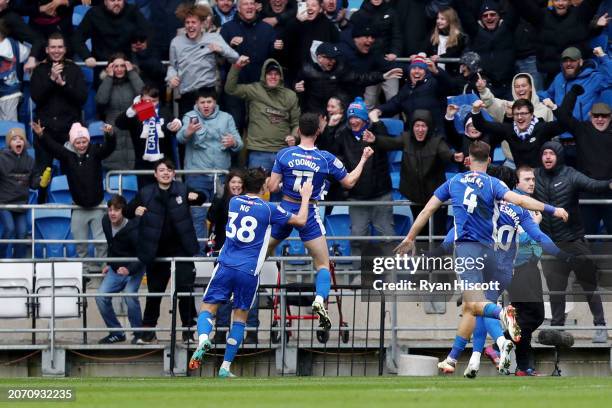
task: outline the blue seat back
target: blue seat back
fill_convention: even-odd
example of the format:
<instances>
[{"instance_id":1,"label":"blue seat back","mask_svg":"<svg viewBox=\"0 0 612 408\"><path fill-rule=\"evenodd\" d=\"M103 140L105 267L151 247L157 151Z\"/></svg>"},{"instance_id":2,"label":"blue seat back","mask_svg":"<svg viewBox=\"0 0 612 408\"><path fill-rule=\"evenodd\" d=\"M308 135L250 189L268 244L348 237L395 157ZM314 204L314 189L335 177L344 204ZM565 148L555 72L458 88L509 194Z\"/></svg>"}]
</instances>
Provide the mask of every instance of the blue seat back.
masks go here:
<instances>
[{"instance_id":1,"label":"blue seat back","mask_svg":"<svg viewBox=\"0 0 612 408\"><path fill-rule=\"evenodd\" d=\"M122 196L129 202L135 196L138 191L138 187L137 176L133 175L122 175L121 178ZM110 175L110 189L117 191L119 190L119 175ZM114 194L105 191L105 200L109 200ZM104 179L105 189L106 191L106 179Z\"/></svg>"},{"instance_id":2,"label":"blue seat back","mask_svg":"<svg viewBox=\"0 0 612 408\"><path fill-rule=\"evenodd\" d=\"M330 251L330 255L335 255L335 250L338 250L338 255L347 256L351 255L350 241L346 240L337 240L332 238L335 236L351 236L351 222L349 214L332 214L327 216L324 221L326 232L328 247Z\"/></svg>"},{"instance_id":3,"label":"blue seat back","mask_svg":"<svg viewBox=\"0 0 612 408\"><path fill-rule=\"evenodd\" d=\"M49 186L48 198L48 202L51 203L72 204L73 202L71 194L69 190L67 179L66 175L61 175L53 177Z\"/></svg>"},{"instance_id":4,"label":"blue seat back","mask_svg":"<svg viewBox=\"0 0 612 408\"><path fill-rule=\"evenodd\" d=\"M301 240L284 240L277 246L276 251L276 256L306 256L307 252ZM290 237L299 238L299 232L294 228L290 234ZM306 261L290 261L287 263L297 265L302 265L306 264Z\"/></svg>"},{"instance_id":5,"label":"blue seat back","mask_svg":"<svg viewBox=\"0 0 612 408\"><path fill-rule=\"evenodd\" d=\"M67 209L40 209L35 211L35 239L55 239L60 240L73 239L70 228L71 214L71 210ZM76 249L74 244L50 243L52 244L35 244L35 258L65 257L64 256L72 257L76 256Z\"/></svg>"},{"instance_id":6,"label":"blue seat back","mask_svg":"<svg viewBox=\"0 0 612 408\"><path fill-rule=\"evenodd\" d=\"M402 120L390 118L382 118L381 120L387 129L388 134L391 136L396 137L401 135L404 130L404 124Z\"/></svg>"}]
</instances>

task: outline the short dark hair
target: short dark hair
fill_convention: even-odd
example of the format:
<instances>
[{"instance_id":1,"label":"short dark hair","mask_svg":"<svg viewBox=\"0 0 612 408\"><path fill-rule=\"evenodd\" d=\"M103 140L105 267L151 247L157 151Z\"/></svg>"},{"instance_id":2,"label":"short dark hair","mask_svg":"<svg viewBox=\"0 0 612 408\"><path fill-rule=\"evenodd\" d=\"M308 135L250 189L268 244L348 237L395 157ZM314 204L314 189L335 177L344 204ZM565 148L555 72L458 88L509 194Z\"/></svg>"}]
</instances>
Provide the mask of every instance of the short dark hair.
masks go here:
<instances>
[{"instance_id":1,"label":"short dark hair","mask_svg":"<svg viewBox=\"0 0 612 408\"><path fill-rule=\"evenodd\" d=\"M487 173L491 176L496 178L504 182L509 189L514 189L517 183L517 177L514 170L506 166L491 166L487 169Z\"/></svg>"},{"instance_id":2,"label":"short dark hair","mask_svg":"<svg viewBox=\"0 0 612 408\"><path fill-rule=\"evenodd\" d=\"M216 101L218 97L217 93L214 87L205 87L198 90L196 98L196 102L199 98L212 98Z\"/></svg>"},{"instance_id":3,"label":"short dark hair","mask_svg":"<svg viewBox=\"0 0 612 408\"><path fill-rule=\"evenodd\" d=\"M107 202L107 206L108 208L112 207L120 210L124 210L127 206L127 202L125 198L121 195L115 194Z\"/></svg>"},{"instance_id":4,"label":"short dark hair","mask_svg":"<svg viewBox=\"0 0 612 408\"><path fill-rule=\"evenodd\" d=\"M316 113L308 112L302 114L299 119L299 125L300 135L303 137L314 137L317 133L319 129L319 115Z\"/></svg>"},{"instance_id":5,"label":"short dark hair","mask_svg":"<svg viewBox=\"0 0 612 408\"><path fill-rule=\"evenodd\" d=\"M512 107L512 111L525 107L526 107L531 114L533 114L534 110L534 106L533 106L532 102L526 99L518 99L513 103Z\"/></svg>"},{"instance_id":6,"label":"short dark hair","mask_svg":"<svg viewBox=\"0 0 612 408\"><path fill-rule=\"evenodd\" d=\"M535 174L535 170L531 166L525 165L520 165L516 170L516 174L517 180L520 180L520 177L521 173L526 172L531 172Z\"/></svg>"},{"instance_id":7,"label":"short dark hair","mask_svg":"<svg viewBox=\"0 0 612 408\"><path fill-rule=\"evenodd\" d=\"M154 86L150 85L145 85L142 89L141 91L141 95L145 95L150 97L153 98L159 98L160 96L160 92L158 88Z\"/></svg>"},{"instance_id":8,"label":"short dark hair","mask_svg":"<svg viewBox=\"0 0 612 408\"><path fill-rule=\"evenodd\" d=\"M243 178L244 182L244 192L247 193L258 194L261 190L267 178L267 174L264 169L260 168L251 168L246 171Z\"/></svg>"},{"instance_id":9,"label":"short dark hair","mask_svg":"<svg viewBox=\"0 0 612 408\"><path fill-rule=\"evenodd\" d=\"M175 165L173 161L167 158L163 158L154 162L154 171L157 171L157 168L161 165L163 164L164 165L169 169L171 170L175 170Z\"/></svg>"},{"instance_id":10,"label":"short dark hair","mask_svg":"<svg viewBox=\"0 0 612 408\"><path fill-rule=\"evenodd\" d=\"M55 32L51 34L50 34L47 40L47 44L48 43L52 40L61 40L65 42L65 37L59 32Z\"/></svg>"},{"instance_id":11,"label":"short dark hair","mask_svg":"<svg viewBox=\"0 0 612 408\"><path fill-rule=\"evenodd\" d=\"M480 140L475 140L470 144L469 149L469 156L475 161L483 163L487 162L490 156L490 145Z\"/></svg>"}]
</instances>

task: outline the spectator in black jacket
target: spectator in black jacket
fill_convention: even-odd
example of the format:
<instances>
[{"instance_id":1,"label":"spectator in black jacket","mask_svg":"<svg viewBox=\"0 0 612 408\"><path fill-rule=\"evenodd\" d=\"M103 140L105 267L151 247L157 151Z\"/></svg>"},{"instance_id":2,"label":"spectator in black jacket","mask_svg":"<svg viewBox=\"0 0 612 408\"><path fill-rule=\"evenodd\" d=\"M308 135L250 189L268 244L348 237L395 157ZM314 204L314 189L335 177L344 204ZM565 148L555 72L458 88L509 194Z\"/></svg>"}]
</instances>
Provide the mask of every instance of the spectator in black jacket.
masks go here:
<instances>
[{"instance_id":1,"label":"spectator in black jacket","mask_svg":"<svg viewBox=\"0 0 612 408\"><path fill-rule=\"evenodd\" d=\"M8 29L11 37L21 42L26 42L31 44L32 48L30 52L30 56L23 68L26 72L32 72L36 65L37 60L43 58L44 38L37 33L25 23L21 16L11 9L9 5L9 0L0 2L0 17Z\"/></svg>"},{"instance_id":2,"label":"spectator in black jacket","mask_svg":"<svg viewBox=\"0 0 612 408\"><path fill-rule=\"evenodd\" d=\"M155 262L156 257L191 257L198 253L199 247L191 216L190 205L200 205L205 198L193 192L188 192L184 184L175 180L175 166L170 159L161 159L154 166L157 183L149 184L142 188L128 205L126 212L128 218L140 217L140 222L137 247L139 260L145 264L147 269L147 284L149 292L154 293L165 292L171 273L171 262ZM195 279L195 268L193 262L176 262L176 292L192 292ZM178 297L180 315L183 327L191 327L195 325L196 310L193 296ZM143 320L143 327L156 327L160 312L161 297L147 297ZM143 332L137 340L139 344L148 344L156 341L156 335L154 331ZM192 330L185 330L182 335L184 341L192 341Z\"/></svg>"},{"instance_id":3,"label":"spectator in black jacket","mask_svg":"<svg viewBox=\"0 0 612 408\"><path fill-rule=\"evenodd\" d=\"M59 159L67 178L68 185L74 204L82 208L72 210L71 223L71 231L75 240L88 240L90 231L93 239L100 240L104 238L101 223L103 211L97 207L102 204L104 197L102 163L115 149L116 139L111 125L105 124L104 129L105 136L103 144L90 144L90 137L87 129L77 122L72 124L69 133L69 141L62 145L46 134L44 126L39 122L32 122L32 128L43 148ZM89 246L80 242L77 246L77 255L82 258L87 256ZM106 253L105 245L95 244L97 257L104 257ZM100 268L86 263L84 267L84 272L99 272Z\"/></svg>"},{"instance_id":4,"label":"spectator in black jacket","mask_svg":"<svg viewBox=\"0 0 612 408\"><path fill-rule=\"evenodd\" d=\"M557 245L562 250L574 256L583 256L592 254L584 236L584 230L581 220L578 201L578 192L585 191L596 193L609 192L612 187L612 180L595 180L564 164L564 155L563 148L560 143L551 141L544 144L540 150L542 167L536 170L536 187L533 197L558 208L565 208L569 215L567 224L544 213L540 227ZM544 274L550 291L566 291L570 270L574 271L577 281L586 293L586 298L596 326L606 326L604 313L599 294L589 293L597 290L597 269L594 263L587 259L575 259L572 266L556 261L551 261L543 264ZM563 326L565 322L565 295L550 295L552 315L551 326ZM603 329L598 329L593 337L593 342L600 343L607 343L607 331Z\"/></svg>"},{"instance_id":5,"label":"spectator in black jacket","mask_svg":"<svg viewBox=\"0 0 612 408\"><path fill-rule=\"evenodd\" d=\"M476 129L489 134L493 137L492 143L496 144L503 139L508 142L512 156L517 167L524 165L536 168L540 165L539 152L542 145L554 137L563 133L563 127L557 122L545 122L535 116L533 104L528 99L518 99L512 104L513 123L499 123L486 121L480 111L484 106L484 102L480 100L475 101L472 108L473 122Z\"/></svg>"},{"instance_id":6,"label":"spectator in black jacket","mask_svg":"<svg viewBox=\"0 0 612 408\"><path fill-rule=\"evenodd\" d=\"M88 67L95 67L97 61L107 61L112 54L122 51L129 59L131 55L131 40L135 33L148 33L149 24L141 13L136 5L125 4L125 0L105 0L102 5L93 6L86 14L73 35L73 45L75 53L83 59ZM92 46L90 52L85 43L87 39L91 39Z\"/></svg>"},{"instance_id":7,"label":"spectator in black jacket","mask_svg":"<svg viewBox=\"0 0 612 408\"><path fill-rule=\"evenodd\" d=\"M129 131L135 154L135 170L153 170L155 162L163 158L170 159L174 158L173 144L172 140L182 125L181 120L173 117L168 108L159 105L159 92L157 88L145 85L141 93L135 100L133 105L115 119L116 128ZM140 117L135 109L135 104L151 102L155 110L155 116L150 118ZM138 175L138 184L140 188L156 181L152 176L144 175Z\"/></svg>"},{"instance_id":8,"label":"spectator in black jacket","mask_svg":"<svg viewBox=\"0 0 612 408\"><path fill-rule=\"evenodd\" d=\"M66 52L65 41L61 34L52 34L48 40L48 44L46 48L47 58L35 68L31 78L30 87L32 100L36 103L35 114L35 120L40 122L45 129L46 136L63 146L66 141L71 124L81 120L81 110L87 99L87 86L81 69L70 60L65 59ZM38 139L34 139L34 145L37 171L42 173L45 168L51 166L54 157L40 147ZM42 189L39 193L39 203L44 203L46 199L46 191Z\"/></svg>"},{"instance_id":9,"label":"spectator in black jacket","mask_svg":"<svg viewBox=\"0 0 612 408\"><path fill-rule=\"evenodd\" d=\"M325 149L340 157L349 172L356 168L360 162L363 150L367 146L373 147L374 152L372 158L366 164L359 180L348 193L349 200L370 201L392 201L392 188L387 151L401 149L402 145L401 138L396 140L389 137L385 126L374 112L371 123L363 99L359 97L349 105L347 112L347 125L336 129L335 135L325 131L321 136L332 139L318 141L320 146L325 145ZM391 236L395 234L392 210L392 206L350 206L349 211L351 222L351 234L357 236L370 235L370 223L379 235Z\"/></svg>"},{"instance_id":10,"label":"spectator in black jacket","mask_svg":"<svg viewBox=\"0 0 612 408\"><path fill-rule=\"evenodd\" d=\"M474 126L473 121L472 114L468 113L463 120L464 132L458 132L455 126L455 116L459 110L459 106L450 103L447 107L445 118L445 132L448 143L455 150L454 157L454 161L459 163L459 173L469 170L464 164L465 160L469 155L469 147L474 141L479 140L484 142L491 146L491 153L493 153L494 146L491 145L491 137L481 132Z\"/></svg>"},{"instance_id":11,"label":"spectator in black jacket","mask_svg":"<svg viewBox=\"0 0 612 408\"><path fill-rule=\"evenodd\" d=\"M107 212L102 219L102 227L107 243L107 253L109 258L135 258L137 253L139 218L129 220L124 217L123 212L127 206L125 198L119 195L115 195L107 203ZM103 269L104 278L98 289L98 294L123 293L133 294L138 292L145 270L144 265L139 261L120 261L118 262L109 262ZM97 296L95 300L101 315L107 327L112 330L108 335L98 341L99 344L109 344L126 341L126 337L115 313L112 302L112 297L106 296ZM128 319L132 328L138 328L142 326L142 317L139 297L125 297ZM140 333L135 331L131 344L136 344Z\"/></svg>"},{"instance_id":12,"label":"spectator in black jacket","mask_svg":"<svg viewBox=\"0 0 612 408\"><path fill-rule=\"evenodd\" d=\"M575 118L572 113L577 99L584 91L580 85L574 85L565 97L564 102L557 112L557 117L560 123L568 129L576 141L577 157L577 170L596 180L607 180L612 179L612 162L609 157L612 151L612 128L610 124L612 116L612 109L606 103L597 103L592 106L589 121L580 121ZM581 214L584 221L586 235L597 234L602 219L608 234L612 234L612 206L608 205L587 205L581 206ZM612 191L604 194L600 193L595 194L583 193L580 197L584 199L612 199Z\"/></svg>"},{"instance_id":13,"label":"spectator in black jacket","mask_svg":"<svg viewBox=\"0 0 612 408\"><path fill-rule=\"evenodd\" d=\"M160 89L165 88L165 81L166 69L163 65L161 56L157 52L157 51L149 46L149 39L146 33L137 33L139 34L134 34L131 40L132 63L140 69L139 74L144 84Z\"/></svg>"},{"instance_id":14,"label":"spectator in black jacket","mask_svg":"<svg viewBox=\"0 0 612 408\"><path fill-rule=\"evenodd\" d=\"M470 38L469 49L479 54L481 58L481 65L484 72L490 80L492 92L500 98L509 99L511 95L510 83L515 71L514 32L518 24L519 19L512 7L508 8L502 20L500 4L494 0L484 0L479 10L478 18L468 12L462 12L463 22L463 27Z\"/></svg>"},{"instance_id":15,"label":"spectator in black jacket","mask_svg":"<svg viewBox=\"0 0 612 408\"><path fill-rule=\"evenodd\" d=\"M387 79L396 79L401 78L402 68L396 68L384 73L377 72L359 73L355 72L339 58L340 54L338 47L330 43L321 43L316 50L314 58L304 65L298 76L295 87L296 93L302 93L301 108L302 112L316 112L325 113L327 101L333 96L337 96L347 100L355 96L355 88L361 88L368 85L377 84Z\"/></svg>"},{"instance_id":16,"label":"spectator in black jacket","mask_svg":"<svg viewBox=\"0 0 612 408\"><path fill-rule=\"evenodd\" d=\"M73 30L72 20L74 7L82 2L81 0L63 1L22 0L15 8L21 16L29 16L29 24L31 28L35 30L42 40L46 40L52 33L59 32L67 38L71 37ZM82 3L90 3L90 1L85 1Z\"/></svg>"},{"instance_id":17,"label":"spectator in black jacket","mask_svg":"<svg viewBox=\"0 0 612 408\"><path fill-rule=\"evenodd\" d=\"M362 4L360 9L351 16L351 23L355 25L369 24L372 29L373 35L376 39L373 46L372 52L379 57L391 62L395 61L401 54L402 48L402 41L400 23L397 12L393 9L391 5L383 0L365 0ZM385 95L385 100L389 100L396 95L399 89L399 79L395 78L388 78L381 84L372 85L367 87L364 97L368 106L374 106L378 104L378 100L381 88Z\"/></svg>"},{"instance_id":18,"label":"spectator in black jacket","mask_svg":"<svg viewBox=\"0 0 612 408\"><path fill-rule=\"evenodd\" d=\"M417 108L411 116L409 130L402 135L403 143L403 153L400 174L400 193L415 203L410 208L415 219L422 210L436 188L445 181L445 166L454 161L454 156L445 141L435 132L431 112ZM433 230L435 235L446 235L447 208L442 208L433 215Z\"/></svg>"},{"instance_id":19,"label":"spectator in black jacket","mask_svg":"<svg viewBox=\"0 0 612 408\"><path fill-rule=\"evenodd\" d=\"M434 2L431 0L391 0L392 7L397 11L399 21L402 23L401 28L402 32L403 48L402 57L408 57L414 55L427 49L430 34L435 22L436 14L430 14L426 8Z\"/></svg>"},{"instance_id":20,"label":"spectator in black jacket","mask_svg":"<svg viewBox=\"0 0 612 408\"><path fill-rule=\"evenodd\" d=\"M560 70L559 62L562 51L571 46L579 48L584 55L588 55L590 51L589 42L590 32L589 25L602 0L585 0L577 7L572 6L568 0L553 0L551 9L544 7L539 7L538 3L532 0L510 0L522 17L533 25L536 30L537 37L536 54L538 71L543 75L545 88L549 85Z\"/></svg>"},{"instance_id":21,"label":"spectator in black jacket","mask_svg":"<svg viewBox=\"0 0 612 408\"><path fill-rule=\"evenodd\" d=\"M348 25L348 21L346 17L347 14L348 0L322 0L323 15L329 19L334 25L340 31L345 29Z\"/></svg>"}]
</instances>

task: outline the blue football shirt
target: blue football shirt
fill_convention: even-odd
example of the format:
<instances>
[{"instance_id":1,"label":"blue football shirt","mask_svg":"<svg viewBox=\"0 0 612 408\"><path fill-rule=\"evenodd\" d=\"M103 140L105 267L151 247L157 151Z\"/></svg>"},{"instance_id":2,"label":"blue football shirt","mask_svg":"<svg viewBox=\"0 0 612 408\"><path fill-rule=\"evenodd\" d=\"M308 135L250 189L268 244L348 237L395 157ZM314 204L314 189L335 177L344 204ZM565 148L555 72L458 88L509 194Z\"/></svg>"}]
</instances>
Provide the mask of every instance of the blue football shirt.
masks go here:
<instances>
[{"instance_id":1,"label":"blue football shirt","mask_svg":"<svg viewBox=\"0 0 612 408\"><path fill-rule=\"evenodd\" d=\"M281 193L296 200L302 199L299 192L301 185L309 179L313 185L312 199L317 200L322 200L325 193L326 179L329 175L339 181L347 176L347 171L343 163L331 153L317 148L308 149L298 146L293 146L281 150L277 153L272 172L282 175L282 184Z\"/></svg>"},{"instance_id":2,"label":"blue football shirt","mask_svg":"<svg viewBox=\"0 0 612 408\"><path fill-rule=\"evenodd\" d=\"M229 205L228 220L226 227L226 239L217 261L222 265L254 275L258 274L265 260L272 224L286 225L292 215L283 209L254 196L242 195L231 198Z\"/></svg>"}]
</instances>

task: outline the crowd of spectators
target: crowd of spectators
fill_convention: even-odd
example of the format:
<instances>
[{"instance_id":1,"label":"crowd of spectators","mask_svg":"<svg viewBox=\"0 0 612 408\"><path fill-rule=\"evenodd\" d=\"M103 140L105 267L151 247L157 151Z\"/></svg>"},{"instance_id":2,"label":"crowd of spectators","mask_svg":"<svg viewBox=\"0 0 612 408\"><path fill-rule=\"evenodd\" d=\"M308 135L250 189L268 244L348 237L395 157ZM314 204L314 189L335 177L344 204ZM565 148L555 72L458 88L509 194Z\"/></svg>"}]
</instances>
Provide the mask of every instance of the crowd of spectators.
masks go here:
<instances>
[{"instance_id":1,"label":"crowd of spectators","mask_svg":"<svg viewBox=\"0 0 612 408\"><path fill-rule=\"evenodd\" d=\"M412 213L415 217L448 172L463 170L470 142L481 139L503 149L505 165L543 167L542 151L553 145L558 164L567 163L594 180L612 180L611 149L612 62L610 58L611 0L369 0L354 2L335 0L226 0L208 1L152 0L148 1L96 0L35 2L27 0L0 0L0 121L20 121L34 132L30 142L19 126L6 133L6 149L0 157L0 204L28 203L28 188L38 188L38 203L47 202L45 172L57 158L62 166L53 173L66 174L74 205L72 231L75 239L104 239L103 217L103 173L109 170L152 170L163 159L172 159L178 168L201 171L256 167L271 170L278 150L300 143L296 125L302 112L317 112L323 117L318 146L336 153L350 171L364 146L373 146L375 153L351 193L332 183L329 197L336 199L384 201L400 196L412 200ZM159 213L150 228L143 263L148 269L154 256L205 254L206 214L199 208L192 209L194 231L186 227L184 210L174 213L164 192L157 176L138 176L140 191L135 203L112 202L109 207L123 209L133 218L140 206ZM198 196L193 201L216 203L208 218L220 238L227 198L240 190L222 185L232 179L203 173L184 177L185 186L171 188L187 202L187 191ZM394 235L391 207L354 207L350 213L354 234L369 234L369 223L379 234ZM603 207L576 220L573 240L600 231L600 222L612 234L612 211ZM104 121L104 143L96 144L91 139L82 113L89 97L96 102L95 120ZM3 238L24 238L23 218L18 211L2 211ZM161 278L149 280L149 289L165 289L168 264L163 263L149 270ZM398 185L393 186L388 151L402 151ZM159 303L148 301L143 324L154 327L159 313ZM386 117L401 121L404 133L393 136L383 122ZM185 300L180 307L184 325L192 325L192 306ZM446 212L436 215L434 231L443 235L447 220ZM2 244L0 256L24 256L24 247L15 244L14 255ZM75 7L89 6L77 27L72 22ZM459 94L470 100L461 106L446 101ZM200 239L199 252L183 235ZM29 142L34 146L34 159L25 158ZM175 170L168 160L162 167L167 176ZM591 197L600 190L585 187L584 197ZM554 229L545 218L542 230L551 234ZM535 176L545 178L551 172L544 167ZM87 248L80 244L78 256L86 256ZM31 113L22 110L31 96ZM93 70L93 79L86 79L87 70Z\"/></svg>"}]
</instances>

